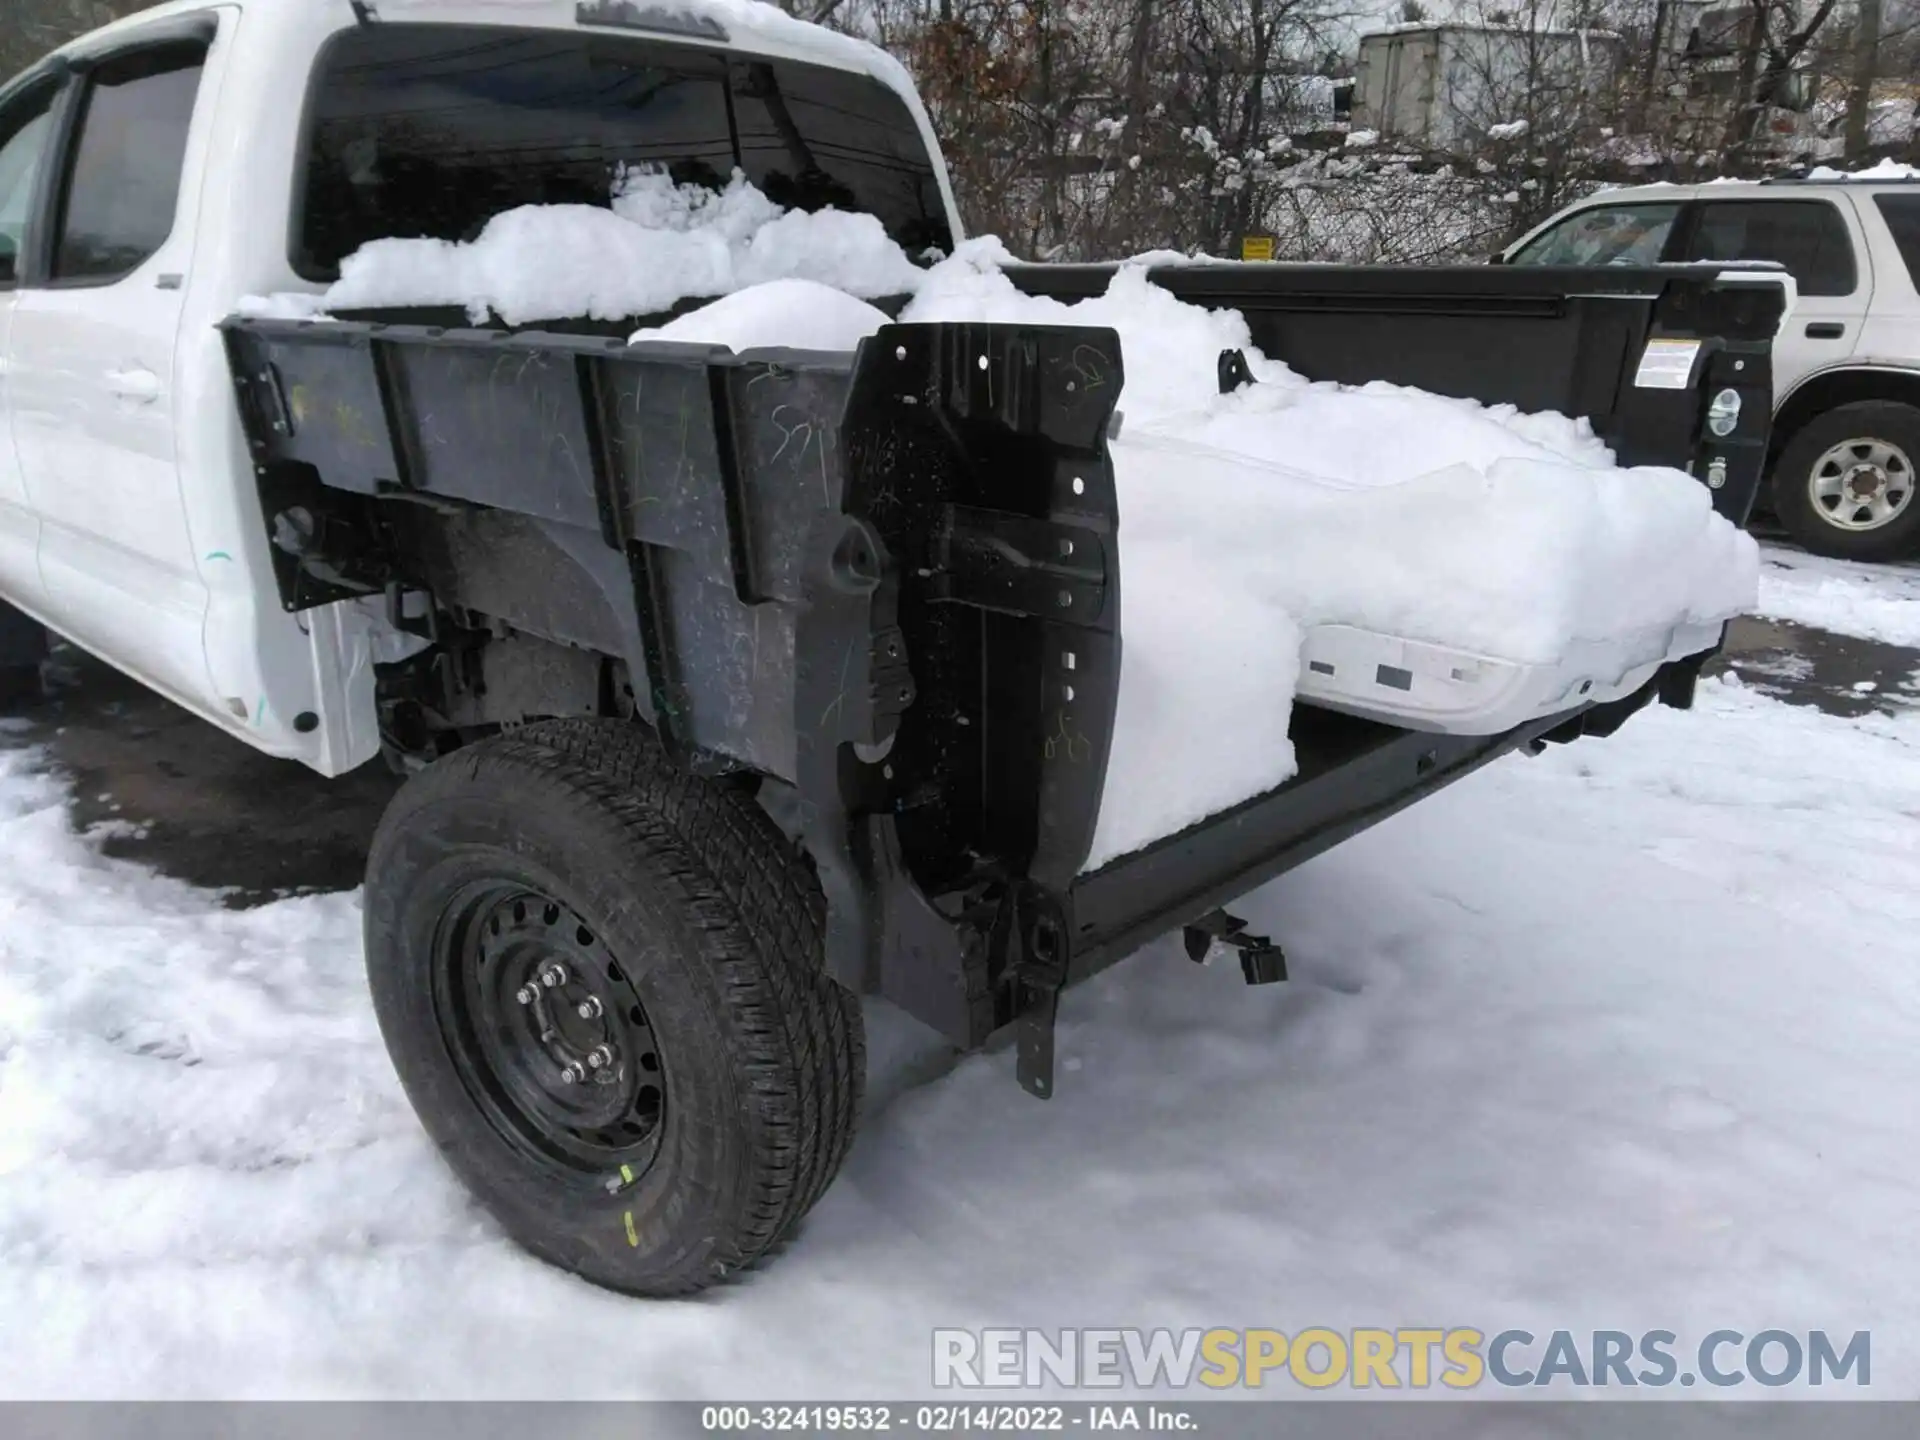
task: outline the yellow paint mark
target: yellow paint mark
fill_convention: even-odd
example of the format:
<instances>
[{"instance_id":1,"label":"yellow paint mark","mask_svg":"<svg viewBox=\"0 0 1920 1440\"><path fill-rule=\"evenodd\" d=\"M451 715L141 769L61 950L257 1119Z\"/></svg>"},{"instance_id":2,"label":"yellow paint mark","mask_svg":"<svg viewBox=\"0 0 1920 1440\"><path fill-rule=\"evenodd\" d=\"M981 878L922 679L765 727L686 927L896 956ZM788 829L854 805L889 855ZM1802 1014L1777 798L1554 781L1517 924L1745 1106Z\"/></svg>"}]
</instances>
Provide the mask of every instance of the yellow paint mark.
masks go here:
<instances>
[{"instance_id":1,"label":"yellow paint mark","mask_svg":"<svg viewBox=\"0 0 1920 1440\"><path fill-rule=\"evenodd\" d=\"M624 1185L631 1185L634 1181L634 1177L630 1165L622 1164L620 1171Z\"/></svg>"},{"instance_id":2,"label":"yellow paint mark","mask_svg":"<svg viewBox=\"0 0 1920 1440\"><path fill-rule=\"evenodd\" d=\"M625 1230L630 1247L637 1248L639 1243L632 1212L629 1210L624 1213Z\"/></svg>"}]
</instances>

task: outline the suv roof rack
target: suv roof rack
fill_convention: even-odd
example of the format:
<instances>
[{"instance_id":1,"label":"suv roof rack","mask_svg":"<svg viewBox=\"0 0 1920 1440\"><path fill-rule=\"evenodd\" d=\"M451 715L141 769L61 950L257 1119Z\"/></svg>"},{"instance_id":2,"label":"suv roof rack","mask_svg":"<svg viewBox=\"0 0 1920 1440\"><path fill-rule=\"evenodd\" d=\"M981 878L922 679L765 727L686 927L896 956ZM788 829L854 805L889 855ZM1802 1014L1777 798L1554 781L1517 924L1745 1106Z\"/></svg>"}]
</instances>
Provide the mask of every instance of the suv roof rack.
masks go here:
<instances>
[{"instance_id":1,"label":"suv roof rack","mask_svg":"<svg viewBox=\"0 0 1920 1440\"><path fill-rule=\"evenodd\" d=\"M1878 176L1859 174L1846 174L1816 177L1804 169L1800 171L1761 178L1757 183L1764 185L1798 184L1839 185L1893 185L1920 184L1920 174L1900 176Z\"/></svg>"}]
</instances>

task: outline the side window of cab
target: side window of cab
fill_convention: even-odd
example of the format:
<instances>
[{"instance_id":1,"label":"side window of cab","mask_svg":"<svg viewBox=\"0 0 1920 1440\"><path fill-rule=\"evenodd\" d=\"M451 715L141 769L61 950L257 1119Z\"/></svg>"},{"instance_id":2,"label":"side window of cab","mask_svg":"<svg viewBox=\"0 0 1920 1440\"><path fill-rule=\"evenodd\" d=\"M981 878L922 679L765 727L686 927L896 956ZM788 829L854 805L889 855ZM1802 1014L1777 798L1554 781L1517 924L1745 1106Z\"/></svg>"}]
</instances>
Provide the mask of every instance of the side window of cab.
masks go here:
<instances>
[{"instance_id":1,"label":"side window of cab","mask_svg":"<svg viewBox=\"0 0 1920 1440\"><path fill-rule=\"evenodd\" d=\"M188 141L207 52L204 41L139 50L106 62L88 76L83 108L66 174L52 256L51 279L57 285L108 286L130 275L162 248L174 230Z\"/></svg>"},{"instance_id":2,"label":"side window of cab","mask_svg":"<svg viewBox=\"0 0 1920 1440\"><path fill-rule=\"evenodd\" d=\"M27 90L0 107L0 288L17 284L26 249L37 189L51 139L53 104L59 93L59 83L51 80Z\"/></svg>"}]
</instances>

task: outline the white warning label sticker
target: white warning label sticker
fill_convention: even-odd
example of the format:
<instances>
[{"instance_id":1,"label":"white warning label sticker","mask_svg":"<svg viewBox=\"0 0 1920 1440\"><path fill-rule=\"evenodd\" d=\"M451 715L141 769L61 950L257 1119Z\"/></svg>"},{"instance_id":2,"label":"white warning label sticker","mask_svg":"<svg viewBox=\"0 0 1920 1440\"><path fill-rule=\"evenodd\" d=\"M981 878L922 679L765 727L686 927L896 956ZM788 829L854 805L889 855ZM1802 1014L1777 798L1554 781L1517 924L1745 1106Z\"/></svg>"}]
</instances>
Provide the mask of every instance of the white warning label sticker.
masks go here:
<instances>
[{"instance_id":1,"label":"white warning label sticker","mask_svg":"<svg viewBox=\"0 0 1920 1440\"><path fill-rule=\"evenodd\" d=\"M1648 342L1637 370L1634 385L1638 388L1683 390L1689 388L1693 368L1702 346L1699 340L1653 339Z\"/></svg>"}]
</instances>

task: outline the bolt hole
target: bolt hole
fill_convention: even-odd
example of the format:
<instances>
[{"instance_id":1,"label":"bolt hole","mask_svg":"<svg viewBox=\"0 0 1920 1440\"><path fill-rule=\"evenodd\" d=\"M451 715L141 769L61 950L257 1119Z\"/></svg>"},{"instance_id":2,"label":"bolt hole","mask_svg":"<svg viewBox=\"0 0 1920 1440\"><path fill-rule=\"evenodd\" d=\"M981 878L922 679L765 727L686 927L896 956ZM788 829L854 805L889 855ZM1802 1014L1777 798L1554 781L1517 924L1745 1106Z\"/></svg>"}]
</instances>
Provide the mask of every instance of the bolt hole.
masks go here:
<instances>
[{"instance_id":1,"label":"bolt hole","mask_svg":"<svg viewBox=\"0 0 1920 1440\"><path fill-rule=\"evenodd\" d=\"M560 910L558 906L553 904L548 904L545 908L543 914L544 923L549 926L557 924L560 918Z\"/></svg>"},{"instance_id":2,"label":"bolt hole","mask_svg":"<svg viewBox=\"0 0 1920 1440\"><path fill-rule=\"evenodd\" d=\"M1073 597L1071 592L1064 589L1058 592L1057 599L1059 605L1063 608L1070 608L1073 602Z\"/></svg>"},{"instance_id":3,"label":"bolt hole","mask_svg":"<svg viewBox=\"0 0 1920 1440\"><path fill-rule=\"evenodd\" d=\"M977 366L982 372L986 372L990 367L990 363L988 358L984 353L978 357Z\"/></svg>"},{"instance_id":4,"label":"bolt hole","mask_svg":"<svg viewBox=\"0 0 1920 1440\"><path fill-rule=\"evenodd\" d=\"M659 1061L657 1055L651 1052L647 1052L640 1057L640 1065L643 1070L656 1073L659 1069Z\"/></svg>"},{"instance_id":5,"label":"bolt hole","mask_svg":"<svg viewBox=\"0 0 1920 1440\"><path fill-rule=\"evenodd\" d=\"M659 1116L661 1105L661 1092L657 1086L647 1085L640 1088L635 1102L634 1113L646 1120L655 1120Z\"/></svg>"},{"instance_id":6,"label":"bolt hole","mask_svg":"<svg viewBox=\"0 0 1920 1440\"><path fill-rule=\"evenodd\" d=\"M1085 492L1085 482L1083 478L1075 477L1072 482L1072 490L1075 495L1083 495Z\"/></svg>"},{"instance_id":7,"label":"bolt hole","mask_svg":"<svg viewBox=\"0 0 1920 1440\"><path fill-rule=\"evenodd\" d=\"M524 923L527 915L527 907L523 901L516 901L513 907L513 915L516 923Z\"/></svg>"},{"instance_id":8,"label":"bolt hole","mask_svg":"<svg viewBox=\"0 0 1920 1440\"><path fill-rule=\"evenodd\" d=\"M1074 554L1075 545L1073 540L1063 538L1059 543L1059 552L1062 557L1068 557Z\"/></svg>"},{"instance_id":9,"label":"bolt hole","mask_svg":"<svg viewBox=\"0 0 1920 1440\"><path fill-rule=\"evenodd\" d=\"M624 982L624 978L617 964L610 962L606 966L606 973L609 980L618 983Z\"/></svg>"},{"instance_id":10,"label":"bolt hole","mask_svg":"<svg viewBox=\"0 0 1920 1440\"><path fill-rule=\"evenodd\" d=\"M1064 690L1065 699L1069 702L1073 701L1076 695L1075 688L1071 685L1067 685Z\"/></svg>"},{"instance_id":11,"label":"bolt hole","mask_svg":"<svg viewBox=\"0 0 1920 1440\"><path fill-rule=\"evenodd\" d=\"M576 928L576 940L582 947L588 947L594 944L594 936L584 925Z\"/></svg>"},{"instance_id":12,"label":"bolt hole","mask_svg":"<svg viewBox=\"0 0 1920 1440\"><path fill-rule=\"evenodd\" d=\"M626 1015L628 1019L634 1026L645 1026L645 1016L640 1006L636 1004L630 1008Z\"/></svg>"},{"instance_id":13,"label":"bolt hole","mask_svg":"<svg viewBox=\"0 0 1920 1440\"><path fill-rule=\"evenodd\" d=\"M905 361L908 357L908 352L906 347L902 346L897 348L895 352L896 360L901 361Z\"/></svg>"},{"instance_id":14,"label":"bolt hole","mask_svg":"<svg viewBox=\"0 0 1920 1440\"><path fill-rule=\"evenodd\" d=\"M1076 652L1068 651L1063 653L1062 660L1065 669L1071 671L1077 669L1077 656Z\"/></svg>"}]
</instances>

